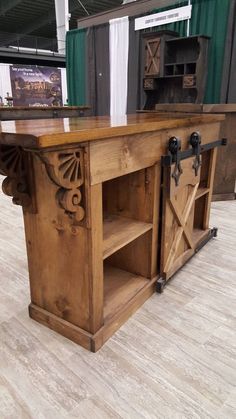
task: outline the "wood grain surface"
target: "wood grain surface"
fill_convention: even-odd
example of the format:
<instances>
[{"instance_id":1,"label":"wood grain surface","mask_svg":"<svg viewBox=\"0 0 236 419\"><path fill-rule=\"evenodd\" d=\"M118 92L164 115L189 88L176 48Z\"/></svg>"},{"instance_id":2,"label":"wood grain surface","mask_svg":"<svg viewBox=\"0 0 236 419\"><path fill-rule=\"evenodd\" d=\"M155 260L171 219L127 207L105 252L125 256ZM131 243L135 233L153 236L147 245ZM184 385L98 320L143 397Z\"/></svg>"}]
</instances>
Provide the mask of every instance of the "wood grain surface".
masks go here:
<instances>
[{"instance_id":1,"label":"wood grain surface","mask_svg":"<svg viewBox=\"0 0 236 419\"><path fill-rule=\"evenodd\" d=\"M70 144L125 135L157 131L173 128L190 126L196 124L216 122L224 119L224 115L202 115L198 116L192 115L185 115L174 118L165 114L145 113L139 114L129 115L123 118L113 119L109 117L100 117L49 119L14 121L2 121L0 129L0 144L20 145L27 148L42 148L59 146L65 144Z\"/></svg>"},{"instance_id":2,"label":"wood grain surface","mask_svg":"<svg viewBox=\"0 0 236 419\"><path fill-rule=\"evenodd\" d=\"M154 294L132 318L95 354L91 353L49 329L28 318L29 289L28 274L21 208L9 204L9 198L0 193L1 217L0 222L0 419L39 419L72 419L76 418L115 419L159 418L172 419L234 419L236 415L236 344L235 333L236 327L235 254L236 202L213 202L210 224L220 227L218 237L210 242L170 281L163 294Z\"/></svg>"}]
</instances>

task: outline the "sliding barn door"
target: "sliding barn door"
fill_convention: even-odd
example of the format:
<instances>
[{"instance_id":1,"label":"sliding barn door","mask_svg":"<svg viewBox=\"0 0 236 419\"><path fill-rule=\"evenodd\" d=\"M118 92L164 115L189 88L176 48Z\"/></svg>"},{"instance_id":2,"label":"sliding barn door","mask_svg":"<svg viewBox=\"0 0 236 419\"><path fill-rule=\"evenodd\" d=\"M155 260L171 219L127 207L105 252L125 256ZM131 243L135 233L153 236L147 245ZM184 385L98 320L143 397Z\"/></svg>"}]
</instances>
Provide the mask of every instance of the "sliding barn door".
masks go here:
<instances>
[{"instance_id":1,"label":"sliding barn door","mask_svg":"<svg viewBox=\"0 0 236 419\"><path fill-rule=\"evenodd\" d=\"M169 166L164 167L163 180L163 202L162 225L161 265L162 276L167 280L194 254L195 248L193 237L194 209L196 196L200 180L200 167L196 175L194 168L195 157L191 157L181 161L179 168L175 163Z\"/></svg>"}]
</instances>

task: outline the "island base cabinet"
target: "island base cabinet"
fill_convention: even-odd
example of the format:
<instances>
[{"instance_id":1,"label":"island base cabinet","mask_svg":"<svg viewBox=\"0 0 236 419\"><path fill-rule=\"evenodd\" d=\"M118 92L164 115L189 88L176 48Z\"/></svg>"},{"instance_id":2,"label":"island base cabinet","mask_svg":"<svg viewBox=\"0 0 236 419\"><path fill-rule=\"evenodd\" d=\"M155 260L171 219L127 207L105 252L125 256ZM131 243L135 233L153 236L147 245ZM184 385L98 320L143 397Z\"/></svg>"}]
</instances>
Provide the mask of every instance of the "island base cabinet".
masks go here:
<instances>
[{"instance_id":1,"label":"island base cabinet","mask_svg":"<svg viewBox=\"0 0 236 419\"><path fill-rule=\"evenodd\" d=\"M54 151L32 156L31 165L37 182L34 189L34 199L37 207L36 211L24 211L24 217L31 292L30 317L56 331L91 351L96 351L120 326L153 293L160 268L158 264L158 222L161 169L160 163L126 175L94 185L89 185L89 167L87 146L82 145L80 149L62 150L59 156Z\"/></svg>"},{"instance_id":2,"label":"island base cabinet","mask_svg":"<svg viewBox=\"0 0 236 419\"><path fill-rule=\"evenodd\" d=\"M13 203L23 206L23 211L31 296L29 311L30 317L93 352L97 351L119 328L156 290L160 280L165 283L210 238L209 217L217 150L209 144L219 136L219 119L207 117L166 121L162 115L159 120L146 121L140 129L139 124L122 127L121 133L129 131L126 135L118 135L109 127L105 134L103 118L101 138L88 140L91 130L82 130L82 137L87 137L87 141L77 141L79 130L75 130L72 137L66 132L65 139L57 134L45 138L39 136L35 145L33 136L29 136L32 121L27 121L26 134L0 134L0 172L7 177L3 182L3 192L12 197ZM168 150L169 138L181 138L181 153L190 153L188 157L166 165L162 163L170 158ZM201 131L203 149L199 155L192 154L189 139L192 133ZM79 127L87 122L80 119Z\"/></svg>"}]
</instances>

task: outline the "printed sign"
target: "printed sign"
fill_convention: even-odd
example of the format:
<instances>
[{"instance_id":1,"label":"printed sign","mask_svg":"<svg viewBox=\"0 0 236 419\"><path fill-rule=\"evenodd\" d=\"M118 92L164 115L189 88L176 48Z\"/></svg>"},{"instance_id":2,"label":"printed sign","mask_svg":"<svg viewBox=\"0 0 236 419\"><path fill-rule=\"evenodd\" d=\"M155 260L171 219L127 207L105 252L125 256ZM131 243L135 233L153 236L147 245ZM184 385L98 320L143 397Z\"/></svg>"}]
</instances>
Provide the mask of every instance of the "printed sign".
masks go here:
<instances>
[{"instance_id":1,"label":"printed sign","mask_svg":"<svg viewBox=\"0 0 236 419\"><path fill-rule=\"evenodd\" d=\"M154 14L135 19L135 31L148 28L167 24L178 21L187 20L191 18L192 6L193 5L188 5L190 6L186 6Z\"/></svg>"},{"instance_id":2,"label":"printed sign","mask_svg":"<svg viewBox=\"0 0 236 419\"><path fill-rule=\"evenodd\" d=\"M10 74L12 90L13 102L13 106L62 106L62 97L61 74L61 70L57 68L51 67L36 66L10 65Z\"/></svg>"}]
</instances>

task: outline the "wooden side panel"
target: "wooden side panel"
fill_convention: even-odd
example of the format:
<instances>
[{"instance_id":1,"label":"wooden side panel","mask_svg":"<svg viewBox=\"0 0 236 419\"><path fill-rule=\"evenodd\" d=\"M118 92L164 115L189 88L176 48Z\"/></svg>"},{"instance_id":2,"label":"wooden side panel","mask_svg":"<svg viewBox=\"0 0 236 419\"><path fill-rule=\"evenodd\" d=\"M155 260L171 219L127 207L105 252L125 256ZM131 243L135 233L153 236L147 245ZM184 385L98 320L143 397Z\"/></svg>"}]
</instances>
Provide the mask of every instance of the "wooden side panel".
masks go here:
<instances>
[{"instance_id":1,"label":"wooden side panel","mask_svg":"<svg viewBox=\"0 0 236 419\"><path fill-rule=\"evenodd\" d=\"M211 149L210 155L209 170L209 174L207 183L207 187L209 190L209 192L206 197L206 201L204 217L203 228L204 230L208 228L209 228L210 209L211 205L213 189L215 171L217 158L218 149L216 148L212 150Z\"/></svg>"},{"instance_id":2,"label":"wooden side panel","mask_svg":"<svg viewBox=\"0 0 236 419\"><path fill-rule=\"evenodd\" d=\"M90 202L91 206L90 210L91 230L89 230L89 250L90 254L87 262L88 264L89 277L90 295L90 332L95 333L100 328L103 323L103 299L104 295L103 268L103 233L102 210L102 184L92 185L88 190L90 194Z\"/></svg>"},{"instance_id":3,"label":"wooden side panel","mask_svg":"<svg viewBox=\"0 0 236 419\"><path fill-rule=\"evenodd\" d=\"M85 207L85 219L81 222L73 222L71 214L58 204L59 186L51 180L47 172L45 163L35 155L33 163L36 180L35 191L37 203L37 214L24 213L24 217L30 279L31 299L33 304L87 331L95 331L102 323L102 302L98 301L99 307L94 304L94 300L100 291L93 287L92 274L96 277L97 283L96 288L102 283L102 266L96 267L95 258L98 251L101 232L98 231L98 237L92 239L91 230L86 225L95 225L101 206L98 199L98 212L94 211L96 198L99 194L99 184L92 190L88 190L88 168L85 164L85 182L82 193L86 190L87 198L81 200L87 203ZM95 314L98 321L94 321ZM64 203L65 199L60 201Z\"/></svg>"},{"instance_id":4,"label":"wooden side panel","mask_svg":"<svg viewBox=\"0 0 236 419\"><path fill-rule=\"evenodd\" d=\"M236 172L236 120L236 112L232 113L226 113L226 117L225 121L222 121L220 134L221 138L227 138L228 140L227 146L221 148L217 158L216 169L214 184L213 195L228 194L234 194L235 190Z\"/></svg>"}]
</instances>

